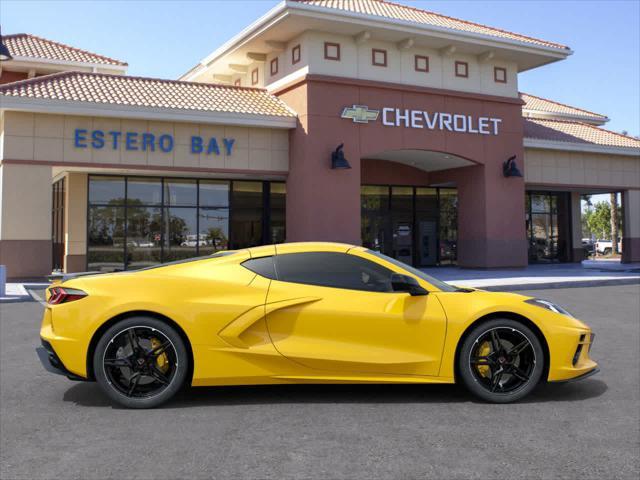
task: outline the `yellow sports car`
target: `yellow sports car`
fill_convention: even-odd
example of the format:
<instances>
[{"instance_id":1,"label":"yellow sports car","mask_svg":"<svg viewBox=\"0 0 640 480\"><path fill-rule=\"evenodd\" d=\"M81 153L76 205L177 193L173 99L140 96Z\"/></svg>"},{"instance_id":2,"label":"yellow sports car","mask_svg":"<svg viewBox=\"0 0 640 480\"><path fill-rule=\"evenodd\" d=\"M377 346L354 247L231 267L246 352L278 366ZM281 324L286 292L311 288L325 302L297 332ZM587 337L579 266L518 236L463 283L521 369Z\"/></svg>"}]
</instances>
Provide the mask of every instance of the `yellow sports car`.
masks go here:
<instances>
[{"instance_id":1,"label":"yellow sports car","mask_svg":"<svg viewBox=\"0 0 640 480\"><path fill-rule=\"evenodd\" d=\"M187 381L194 386L313 383L462 383L474 394L486 401L505 403L523 398L541 381L564 381L587 377L599 371L588 355L594 337L589 327L558 306L547 301L514 294L456 288L389 257L362 247L335 243L290 243L231 251L130 272L73 276L49 287L38 352L45 368L75 380L95 380L109 397L128 408L150 408L169 400Z\"/></svg>"}]
</instances>

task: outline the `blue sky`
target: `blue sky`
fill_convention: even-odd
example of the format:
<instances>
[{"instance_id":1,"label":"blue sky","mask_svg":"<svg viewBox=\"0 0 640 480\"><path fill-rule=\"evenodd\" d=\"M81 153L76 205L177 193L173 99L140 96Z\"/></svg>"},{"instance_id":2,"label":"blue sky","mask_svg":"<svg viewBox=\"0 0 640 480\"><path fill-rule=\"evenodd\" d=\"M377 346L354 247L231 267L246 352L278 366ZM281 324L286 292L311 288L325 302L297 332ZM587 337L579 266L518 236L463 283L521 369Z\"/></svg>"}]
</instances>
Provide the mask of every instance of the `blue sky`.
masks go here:
<instances>
[{"instance_id":1,"label":"blue sky","mask_svg":"<svg viewBox=\"0 0 640 480\"><path fill-rule=\"evenodd\" d=\"M520 75L520 90L608 115L612 119L606 127L616 131L626 130L633 135L640 135L640 0L608 1L420 1L398 0L405 4L569 45L575 52L568 60L549 65ZM127 61L130 74L175 79L228 39L276 4L276 0L248 1L105 1L101 2L2 0L0 4L0 20L4 34L28 32Z\"/></svg>"}]
</instances>

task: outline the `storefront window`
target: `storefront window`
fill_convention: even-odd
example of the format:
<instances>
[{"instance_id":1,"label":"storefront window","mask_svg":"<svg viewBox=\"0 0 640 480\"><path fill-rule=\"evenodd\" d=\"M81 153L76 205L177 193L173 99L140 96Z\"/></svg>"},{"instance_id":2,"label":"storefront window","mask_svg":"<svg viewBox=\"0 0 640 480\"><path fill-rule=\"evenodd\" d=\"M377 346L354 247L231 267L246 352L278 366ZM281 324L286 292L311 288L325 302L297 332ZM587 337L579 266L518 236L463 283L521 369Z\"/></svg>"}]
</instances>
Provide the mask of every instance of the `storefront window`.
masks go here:
<instances>
[{"instance_id":1,"label":"storefront window","mask_svg":"<svg viewBox=\"0 0 640 480\"><path fill-rule=\"evenodd\" d=\"M89 177L89 190L87 261L89 270L107 271L142 268L160 263L211 254L221 250L259 245L264 243L284 241L286 193L284 183L277 182L180 179L164 178L96 176Z\"/></svg>"},{"instance_id":2,"label":"storefront window","mask_svg":"<svg viewBox=\"0 0 640 480\"><path fill-rule=\"evenodd\" d=\"M457 190L453 189L439 189L439 256L441 265L454 264L457 262L457 254L458 218L457 214L458 210L458 201Z\"/></svg>"},{"instance_id":3,"label":"storefront window","mask_svg":"<svg viewBox=\"0 0 640 480\"><path fill-rule=\"evenodd\" d=\"M270 237L269 239L270 243L283 243L286 238L286 231L285 227L286 221L286 183L270 183L270 198L269 202L270 208Z\"/></svg>"},{"instance_id":4,"label":"storefront window","mask_svg":"<svg viewBox=\"0 0 640 480\"><path fill-rule=\"evenodd\" d=\"M125 231L124 227L125 207L103 206L90 206L88 213L88 254L87 258L89 271L115 271L124 269Z\"/></svg>"},{"instance_id":5,"label":"storefront window","mask_svg":"<svg viewBox=\"0 0 640 480\"><path fill-rule=\"evenodd\" d=\"M91 176L89 182L89 203L93 204L112 205L119 205L124 204L125 198L125 181L123 177L109 177L103 176L95 177Z\"/></svg>"},{"instance_id":6,"label":"storefront window","mask_svg":"<svg viewBox=\"0 0 640 480\"><path fill-rule=\"evenodd\" d=\"M456 262L457 223L457 191L453 189L418 187L384 186L363 185L361 189L361 202L362 242L365 247L385 254L411 265L424 266L443 264L451 264Z\"/></svg>"},{"instance_id":7,"label":"storefront window","mask_svg":"<svg viewBox=\"0 0 640 480\"><path fill-rule=\"evenodd\" d=\"M262 182L253 182L239 181L233 183L232 195L231 236L231 248L233 249L250 247L262 244L263 230L263 206L264 202L263 193L263 186Z\"/></svg>"}]
</instances>

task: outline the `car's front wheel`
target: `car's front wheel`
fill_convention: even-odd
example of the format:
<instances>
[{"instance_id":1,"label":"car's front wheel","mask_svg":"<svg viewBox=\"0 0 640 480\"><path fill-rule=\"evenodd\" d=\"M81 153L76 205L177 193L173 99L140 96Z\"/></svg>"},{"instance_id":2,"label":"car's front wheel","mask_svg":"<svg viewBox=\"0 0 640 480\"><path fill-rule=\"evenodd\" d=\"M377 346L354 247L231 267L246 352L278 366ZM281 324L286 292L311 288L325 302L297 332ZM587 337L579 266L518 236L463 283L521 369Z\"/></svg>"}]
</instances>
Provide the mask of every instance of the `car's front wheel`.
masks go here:
<instances>
[{"instance_id":1,"label":"car's front wheel","mask_svg":"<svg viewBox=\"0 0 640 480\"><path fill-rule=\"evenodd\" d=\"M176 330L166 323L154 318L146 317L131 317L111 326L102 336L98 342L93 357L93 364L96 381L109 397L118 403L129 408L153 408L169 400L183 385L187 375L189 364L189 358L184 342Z\"/></svg>"},{"instance_id":2,"label":"car's front wheel","mask_svg":"<svg viewBox=\"0 0 640 480\"><path fill-rule=\"evenodd\" d=\"M495 319L480 324L466 336L459 353L458 364L459 377L470 391L483 400L496 403L506 403L518 400L530 393L540 381L545 367L544 353L539 339L528 327L519 322L509 319Z\"/></svg>"}]
</instances>

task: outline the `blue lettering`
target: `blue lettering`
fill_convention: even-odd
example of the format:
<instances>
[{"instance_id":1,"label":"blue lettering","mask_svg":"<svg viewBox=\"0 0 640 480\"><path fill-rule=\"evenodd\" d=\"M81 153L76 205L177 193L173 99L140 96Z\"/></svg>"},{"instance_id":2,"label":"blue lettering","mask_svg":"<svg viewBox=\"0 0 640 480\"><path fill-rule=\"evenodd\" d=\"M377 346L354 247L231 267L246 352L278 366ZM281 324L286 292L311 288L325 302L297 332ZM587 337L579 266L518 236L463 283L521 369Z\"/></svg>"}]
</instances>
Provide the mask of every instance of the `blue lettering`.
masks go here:
<instances>
[{"instance_id":1,"label":"blue lettering","mask_svg":"<svg viewBox=\"0 0 640 480\"><path fill-rule=\"evenodd\" d=\"M230 139L224 138L223 141L226 151L226 155L231 155L232 153L232 147L234 146L235 140L236 139Z\"/></svg>"},{"instance_id":2,"label":"blue lettering","mask_svg":"<svg viewBox=\"0 0 640 480\"><path fill-rule=\"evenodd\" d=\"M137 145L138 139L138 133L134 132L127 132L126 135L126 150L138 150L138 143Z\"/></svg>"},{"instance_id":3,"label":"blue lettering","mask_svg":"<svg viewBox=\"0 0 640 480\"><path fill-rule=\"evenodd\" d=\"M91 144L93 148L99 149L103 148L105 143L104 140L104 132L100 130L94 130L91 135L92 139L92 143Z\"/></svg>"},{"instance_id":4,"label":"blue lettering","mask_svg":"<svg viewBox=\"0 0 640 480\"><path fill-rule=\"evenodd\" d=\"M121 132L115 131L110 131L109 133L112 137L112 148L114 149L118 149L118 140L121 135Z\"/></svg>"},{"instance_id":5,"label":"blue lettering","mask_svg":"<svg viewBox=\"0 0 640 480\"><path fill-rule=\"evenodd\" d=\"M166 153L172 151L174 141L172 136L166 134L159 136L159 149Z\"/></svg>"},{"instance_id":6,"label":"blue lettering","mask_svg":"<svg viewBox=\"0 0 640 480\"><path fill-rule=\"evenodd\" d=\"M147 148L151 151L155 151L155 142L154 144L155 139L154 135L149 133L143 133L142 136L142 150L146 152Z\"/></svg>"},{"instance_id":7,"label":"blue lettering","mask_svg":"<svg viewBox=\"0 0 640 480\"><path fill-rule=\"evenodd\" d=\"M209 142L207 153L208 155L214 152L219 156L220 152L217 141L215 137L212 137Z\"/></svg>"},{"instance_id":8,"label":"blue lettering","mask_svg":"<svg viewBox=\"0 0 640 480\"><path fill-rule=\"evenodd\" d=\"M202 152L203 150L203 141L201 137L197 136L192 136L191 139L191 153L194 154L198 154Z\"/></svg>"},{"instance_id":9,"label":"blue lettering","mask_svg":"<svg viewBox=\"0 0 640 480\"><path fill-rule=\"evenodd\" d=\"M76 129L75 132L74 142L74 146L77 148L87 148L87 144L85 143L86 139L87 130L85 129Z\"/></svg>"}]
</instances>

